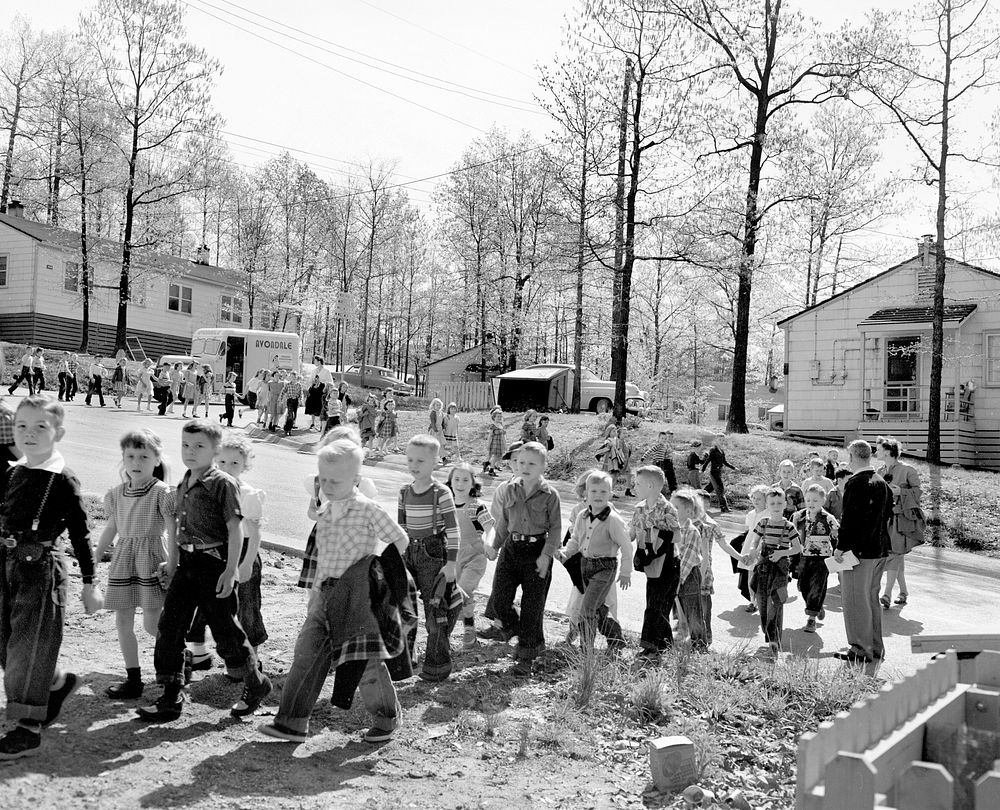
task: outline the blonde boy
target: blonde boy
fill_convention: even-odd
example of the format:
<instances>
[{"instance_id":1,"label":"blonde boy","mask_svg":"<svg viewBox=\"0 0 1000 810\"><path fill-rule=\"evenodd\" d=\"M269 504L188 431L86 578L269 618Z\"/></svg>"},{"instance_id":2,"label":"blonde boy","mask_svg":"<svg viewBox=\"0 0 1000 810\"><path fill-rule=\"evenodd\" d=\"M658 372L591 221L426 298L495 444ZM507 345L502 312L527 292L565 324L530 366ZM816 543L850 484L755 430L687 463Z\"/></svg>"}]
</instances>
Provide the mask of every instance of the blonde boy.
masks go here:
<instances>
[{"instance_id":1,"label":"blonde boy","mask_svg":"<svg viewBox=\"0 0 1000 810\"><path fill-rule=\"evenodd\" d=\"M756 595L762 629L769 648L774 656L779 652L783 628L783 608L787 594L790 558L801 551L798 535L793 524L784 517L783 511L786 505L786 493L775 485L766 492L767 515L759 520L752 533L753 542L759 549L760 559L755 567L750 586Z\"/></svg>"},{"instance_id":2,"label":"blonde boy","mask_svg":"<svg viewBox=\"0 0 1000 810\"><path fill-rule=\"evenodd\" d=\"M804 598L807 621L805 632L815 632L817 621L822 621L825 616L824 602L826 597L829 572L826 566L826 559L832 556L839 532L839 523L835 517L823 508L826 496L821 485L813 483L805 491L805 508L796 513L792 520L797 530L802 548L801 564L798 576L798 587Z\"/></svg>"}]
</instances>

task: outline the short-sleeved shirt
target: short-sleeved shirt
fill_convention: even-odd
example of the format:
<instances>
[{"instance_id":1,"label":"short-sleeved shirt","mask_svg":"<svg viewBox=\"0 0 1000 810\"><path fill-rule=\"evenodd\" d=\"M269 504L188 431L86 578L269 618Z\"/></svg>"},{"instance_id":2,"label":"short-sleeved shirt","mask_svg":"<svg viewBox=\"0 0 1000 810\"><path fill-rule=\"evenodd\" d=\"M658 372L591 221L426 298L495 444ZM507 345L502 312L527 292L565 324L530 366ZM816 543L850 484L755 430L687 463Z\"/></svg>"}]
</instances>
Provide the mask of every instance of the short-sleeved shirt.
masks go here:
<instances>
[{"instance_id":1,"label":"short-sleeved shirt","mask_svg":"<svg viewBox=\"0 0 1000 810\"><path fill-rule=\"evenodd\" d=\"M560 499L557 491L542 478L530 495L525 495L523 481L515 477L496 490L492 511L495 518L497 542L500 548L508 540L511 532L527 535L545 535L544 553L553 556L559 547L561 540L561 522Z\"/></svg>"},{"instance_id":2,"label":"short-sleeved shirt","mask_svg":"<svg viewBox=\"0 0 1000 810\"><path fill-rule=\"evenodd\" d=\"M702 537L698 527L689 519L686 524L680 525L674 536L674 546L679 558L680 570L680 583L685 582L695 568L700 568L702 559Z\"/></svg>"},{"instance_id":3,"label":"short-sleeved shirt","mask_svg":"<svg viewBox=\"0 0 1000 810\"><path fill-rule=\"evenodd\" d=\"M753 531L760 539L762 545L761 550L762 557L766 558L768 554L774 551L789 549L798 535L795 526L787 519L775 519L765 516L759 520Z\"/></svg>"},{"instance_id":4,"label":"short-sleeved shirt","mask_svg":"<svg viewBox=\"0 0 1000 810\"><path fill-rule=\"evenodd\" d=\"M243 519L239 484L231 476L212 466L201 475L196 481L192 482L190 469L176 489L177 533L176 541L178 545L213 546L228 543L228 531L227 522L233 518Z\"/></svg>"},{"instance_id":5,"label":"short-sleeved shirt","mask_svg":"<svg viewBox=\"0 0 1000 810\"><path fill-rule=\"evenodd\" d=\"M401 490L398 505L398 523L403 526L409 537L415 540L421 540L432 536L443 530L446 538L446 556L449 561L456 561L460 544L460 531L454 501L450 490L442 484L435 481L428 489L418 493L409 485Z\"/></svg>"},{"instance_id":6,"label":"short-sleeved shirt","mask_svg":"<svg viewBox=\"0 0 1000 810\"><path fill-rule=\"evenodd\" d=\"M784 510L785 517L788 518L797 511L804 507L805 502L803 490L798 484L792 481L786 486L780 480L773 485L781 488L785 495L786 504Z\"/></svg>"},{"instance_id":7,"label":"short-sleeved shirt","mask_svg":"<svg viewBox=\"0 0 1000 810\"><path fill-rule=\"evenodd\" d=\"M406 551L409 539L404 529L398 525L379 504L355 490L350 497L342 501L332 501L322 505L316 527L316 546L317 554L316 571L314 583L317 588L328 578L339 578L355 563L367 556L377 553L381 544L394 544L401 553Z\"/></svg>"},{"instance_id":8,"label":"short-sleeved shirt","mask_svg":"<svg viewBox=\"0 0 1000 810\"><path fill-rule=\"evenodd\" d=\"M460 506L456 504L456 512L460 537L460 551L465 548L481 546L484 533L494 526L494 521L486 505L476 498L471 498L468 502Z\"/></svg>"},{"instance_id":9,"label":"short-sleeved shirt","mask_svg":"<svg viewBox=\"0 0 1000 810\"><path fill-rule=\"evenodd\" d=\"M243 520L261 523L263 519L263 506L266 496L264 491L238 481L240 492L240 502ZM244 535L246 531L244 527Z\"/></svg>"}]
</instances>

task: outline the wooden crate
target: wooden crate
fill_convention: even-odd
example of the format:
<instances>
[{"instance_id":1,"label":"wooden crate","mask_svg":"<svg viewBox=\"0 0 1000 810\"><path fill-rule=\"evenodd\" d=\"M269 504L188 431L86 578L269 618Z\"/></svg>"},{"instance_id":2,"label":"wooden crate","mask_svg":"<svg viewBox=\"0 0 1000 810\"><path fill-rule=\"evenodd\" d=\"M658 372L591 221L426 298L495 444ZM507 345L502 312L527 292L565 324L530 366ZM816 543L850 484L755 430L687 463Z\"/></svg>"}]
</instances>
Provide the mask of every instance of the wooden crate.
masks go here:
<instances>
[{"instance_id":1,"label":"wooden crate","mask_svg":"<svg viewBox=\"0 0 1000 810\"><path fill-rule=\"evenodd\" d=\"M958 655L952 650L928 663L913 676L898 683L883 686L879 693L824 723L816 732L803 735L799 741L796 810L865 810L890 807L905 810L995 810L1000 809L1000 748L1000 652L986 651L975 658L975 683L960 683Z\"/></svg>"}]
</instances>

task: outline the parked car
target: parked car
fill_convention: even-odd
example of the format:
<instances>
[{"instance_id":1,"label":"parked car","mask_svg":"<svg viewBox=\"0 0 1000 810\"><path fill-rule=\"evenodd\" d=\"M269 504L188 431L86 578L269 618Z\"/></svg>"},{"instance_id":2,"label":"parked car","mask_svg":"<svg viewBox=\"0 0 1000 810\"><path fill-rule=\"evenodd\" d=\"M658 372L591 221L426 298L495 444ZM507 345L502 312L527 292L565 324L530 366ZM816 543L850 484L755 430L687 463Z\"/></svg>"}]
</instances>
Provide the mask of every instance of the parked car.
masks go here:
<instances>
[{"instance_id":1,"label":"parked car","mask_svg":"<svg viewBox=\"0 0 1000 810\"><path fill-rule=\"evenodd\" d=\"M548 410L558 410L568 407L572 397L574 367L566 364L536 364L493 377L494 398L502 407L519 410L529 407ZM581 409L602 413L612 410L615 394L615 381L599 379L592 371L581 369ZM645 394L634 383L626 382L626 411L631 414L642 415L646 409Z\"/></svg>"},{"instance_id":2,"label":"parked car","mask_svg":"<svg viewBox=\"0 0 1000 810\"><path fill-rule=\"evenodd\" d=\"M397 376L395 372L388 368L365 364L364 383L362 384L361 364L355 364L347 367L340 376L349 384L370 389L393 389L395 394L405 396L414 394L414 386Z\"/></svg>"}]
</instances>

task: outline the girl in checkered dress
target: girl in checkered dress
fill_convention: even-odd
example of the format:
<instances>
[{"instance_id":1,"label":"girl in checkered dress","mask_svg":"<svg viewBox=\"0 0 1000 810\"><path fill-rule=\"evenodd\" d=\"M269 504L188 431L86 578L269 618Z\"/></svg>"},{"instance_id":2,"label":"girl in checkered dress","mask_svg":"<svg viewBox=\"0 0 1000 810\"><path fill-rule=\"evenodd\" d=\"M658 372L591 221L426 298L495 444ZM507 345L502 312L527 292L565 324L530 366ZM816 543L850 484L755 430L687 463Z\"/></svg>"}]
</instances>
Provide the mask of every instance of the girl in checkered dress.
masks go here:
<instances>
[{"instance_id":1,"label":"girl in checkered dress","mask_svg":"<svg viewBox=\"0 0 1000 810\"><path fill-rule=\"evenodd\" d=\"M503 411L498 407L494 407L490 412L491 419L489 443L487 453L488 459L484 464L484 472L494 475L498 474L507 445L506 433L503 421Z\"/></svg>"},{"instance_id":2,"label":"girl in checkered dress","mask_svg":"<svg viewBox=\"0 0 1000 810\"><path fill-rule=\"evenodd\" d=\"M444 444L443 461L447 463L450 459L462 462L461 454L458 442L458 433L460 420L458 414L458 407L456 403L452 402L448 406L443 419L443 430Z\"/></svg>"},{"instance_id":3,"label":"girl in checkered dress","mask_svg":"<svg viewBox=\"0 0 1000 810\"><path fill-rule=\"evenodd\" d=\"M474 623L475 591L486 571L488 558L495 559L498 554L489 541L493 531L494 521L487 507L479 498L481 487L471 464L459 462L452 467L449 473L447 484L453 494L460 533L460 544L456 564L456 581L462 593L463 599L462 615L464 624L463 647L469 649L478 645Z\"/></svg>"},{"instance_id":4,"label":"girl in checkered dress","mask_svg":"<svg viewBox=\"0 0 1000 810\"><path fill-rule=\"evenodd\" d=\"M144 630L155 639L165 593L159 577L160 564L165 561L164 530L169 544L174 542L174 492L164 481L165 469L162 459L162 440L148 428L127 432L120 441L123 457L122 463L125 481L108 492L104 501L108 522L97 547L95 559L99 561L118 535L119 540L113 551L109 573L105 608L115 611L118 636L126 668L127 680L106 689L108 696L120 699L135 699L141 696L143 688L134 623L135 609L142 608Z\"/></svg>"},{"instance_id":5,"label":"girl in checkered dress","mask_svg":"<svg viewBox=\"0 0 1000 810\"><path fill-rule=\"evenodd\" d=\"M378 422L375 451L379 456L384 455L391 443L396 443L398 434L397 416L395 412L395 400L387 398L383 404L383 412Z\"/></svg>"}]
</instances>

